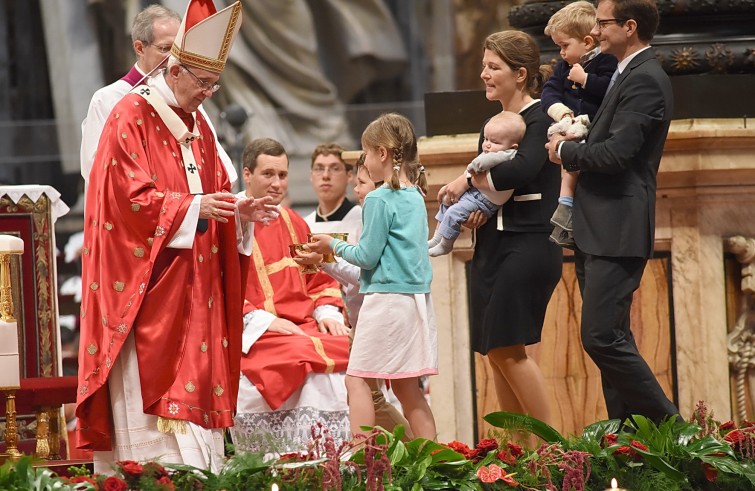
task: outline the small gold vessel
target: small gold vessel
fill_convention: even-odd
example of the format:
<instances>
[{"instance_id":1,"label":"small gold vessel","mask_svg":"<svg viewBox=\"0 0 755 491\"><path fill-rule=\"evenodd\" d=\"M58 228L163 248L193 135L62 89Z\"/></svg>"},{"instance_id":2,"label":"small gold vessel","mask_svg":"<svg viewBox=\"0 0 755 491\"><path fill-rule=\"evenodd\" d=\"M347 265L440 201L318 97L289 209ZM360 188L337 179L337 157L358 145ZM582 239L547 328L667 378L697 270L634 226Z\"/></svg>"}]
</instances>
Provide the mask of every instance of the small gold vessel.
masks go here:
<instances>
[{"instance_id":1,"label":"small gold vessel","mask_svg":"<svg viewBox=\"0 0 755 491\"><path fill-rule=\"evenodd\" d=\"M289 253L292 258L298 257L297 251L304 252L309 252L303 247L307 244L297 243L289 244ZM319 272L319 268L313 264L302 266L302 272L306 274L310 274Z\"/></svg>"},{"instance_id":2,"label":"small gold vessel","mask_svg":"<svg viewBox=\"0 0 755 491\"><path fill-rule=\"evenodd\" d=\"M348 233L342 233L335 232L331 233L326 233L322 235L328 235L332 237L343 241L347 241ZM332 252L330 252L323 255L323 263L332 263L337 262ZM319 234L311 233L307 233L307 239L309 242L313 241L312 237Z\"/></svg>"}]
</instances>

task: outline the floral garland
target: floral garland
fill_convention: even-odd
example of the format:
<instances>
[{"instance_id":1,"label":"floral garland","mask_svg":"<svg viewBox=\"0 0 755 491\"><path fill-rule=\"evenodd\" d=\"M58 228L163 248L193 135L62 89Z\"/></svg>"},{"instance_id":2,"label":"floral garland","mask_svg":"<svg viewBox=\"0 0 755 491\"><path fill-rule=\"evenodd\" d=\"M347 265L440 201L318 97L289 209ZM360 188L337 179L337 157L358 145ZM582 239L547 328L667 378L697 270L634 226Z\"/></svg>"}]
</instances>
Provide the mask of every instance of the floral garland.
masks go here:
<instances>
[{"instance_id":1,"label":"floral garland","mask_svg":"<svg viewBox=\"0 0 755 491\"><path fill-rule=\"evenodd\" d=\"M616 420L598 422L585 428L581 436L566 438L544 423L529 417L510 413L492 413L484 418L503 432L482 440L473 448L457 441L444 444L422 439L403 442L403 428L399 426L391 433L376 426L367 440L356 446L347 443L337 446L326 428L319 425L312 428L312 441L307 452L286 454L272 460L264 460L263 455L247 453L232 456L219 474L186 466L164 465L157 463L118 462L113 476L92 475L84 468L71 468L67 477L56 476L48 469L34 469L28 457L0 467L0 489L30 489L118 491L178 491L305 490L358 491L438 490L485 491L489 490L600 491L610 487L610 478L616 478L623 488L638 491L750 490L755 488L755 422L716 422L701 402L689 422L679 422L673 417L657 425L644 417L636 416L624 422ZM508 439L507 434L524 431L537 436L544 442L536 449L526 449Z\"/></svg>"}]
</instances>

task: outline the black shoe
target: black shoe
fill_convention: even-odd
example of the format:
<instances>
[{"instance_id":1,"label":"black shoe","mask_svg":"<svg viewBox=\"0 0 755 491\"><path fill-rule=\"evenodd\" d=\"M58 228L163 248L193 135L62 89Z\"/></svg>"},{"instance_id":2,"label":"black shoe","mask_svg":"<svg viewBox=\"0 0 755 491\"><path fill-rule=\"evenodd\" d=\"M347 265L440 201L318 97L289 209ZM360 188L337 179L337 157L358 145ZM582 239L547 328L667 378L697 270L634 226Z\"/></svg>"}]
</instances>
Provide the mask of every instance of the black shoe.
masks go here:
<instances>
[{"instance_id":1,"label":"black shoe","mask_svg":"<svg viewBox=\"0 0 755 491\"><path fill-rule=\"evenodd\" d=\"M570 232L573 230L572 219L572 207L559 203L553 215L550 220L550 223L565 230Z\"/></svg>"}]
</instances>

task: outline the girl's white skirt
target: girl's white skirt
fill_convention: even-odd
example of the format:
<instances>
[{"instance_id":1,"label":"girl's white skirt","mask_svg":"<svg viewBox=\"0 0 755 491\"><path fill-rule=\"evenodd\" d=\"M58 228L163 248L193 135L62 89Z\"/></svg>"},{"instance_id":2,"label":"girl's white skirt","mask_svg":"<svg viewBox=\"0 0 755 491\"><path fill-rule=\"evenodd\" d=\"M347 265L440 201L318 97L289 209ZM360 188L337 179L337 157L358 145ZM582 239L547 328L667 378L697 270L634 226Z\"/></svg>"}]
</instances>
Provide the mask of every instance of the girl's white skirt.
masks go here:
<instances>
[{"instance_id":1,"label":"girl's white skirt","mask_svg":"<svg viewBox=\"0 0 755 491\"><path fill-rule=\"evenodd\" d=\"M348 375L366 378L396 379L438 374L437 335L431 294L371 293L366 295L359 314L347 371Z\"/></svg>"}]
</instances>

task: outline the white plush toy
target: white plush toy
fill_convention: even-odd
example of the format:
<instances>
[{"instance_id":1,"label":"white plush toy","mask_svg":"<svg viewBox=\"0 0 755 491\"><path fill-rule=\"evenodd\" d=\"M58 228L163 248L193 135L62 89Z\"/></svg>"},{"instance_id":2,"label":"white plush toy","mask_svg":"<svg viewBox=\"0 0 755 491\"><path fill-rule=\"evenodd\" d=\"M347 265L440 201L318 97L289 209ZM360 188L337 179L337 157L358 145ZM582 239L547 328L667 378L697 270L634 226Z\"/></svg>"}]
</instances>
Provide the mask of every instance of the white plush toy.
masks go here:
<instances>
[{"instance_id":1,"label":"white plush toy","mask_svg":"<svg viewBox=\"0 0 755 491\"><path fill-rule=\"evenodd\" d=\"M580 115L574 118L568 117L564 117L550 126L547 133L549 139L553 134L570 135L575 136L577 140L582 140L587 136L590 126L590 121L588 115Z\"/></svg>"}]
</instances>

